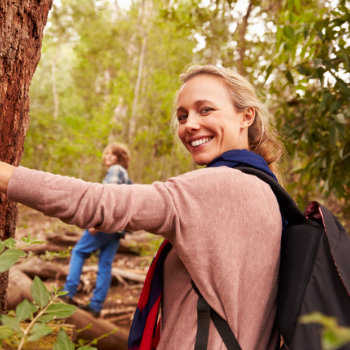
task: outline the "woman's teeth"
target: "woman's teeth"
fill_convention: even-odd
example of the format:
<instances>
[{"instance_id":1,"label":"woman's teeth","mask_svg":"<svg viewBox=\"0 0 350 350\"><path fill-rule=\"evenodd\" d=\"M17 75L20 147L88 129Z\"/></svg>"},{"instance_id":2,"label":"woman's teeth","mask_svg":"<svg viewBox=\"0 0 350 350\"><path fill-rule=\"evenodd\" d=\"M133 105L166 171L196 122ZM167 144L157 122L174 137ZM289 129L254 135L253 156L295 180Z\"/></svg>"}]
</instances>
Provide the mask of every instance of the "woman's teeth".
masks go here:
<instances>
[{"instance_id":1,"label":"woman's teeth","mask_svg":"<svg viewBox=\"0 0 350 350\"><path fill-rule=\"evenodd\" d=\"M201 138L203 139L199 139L191 142L190 143L192 147L196 147L205 143L209 142L210 140L210 138Z\"/></svg>"}]
</instances>

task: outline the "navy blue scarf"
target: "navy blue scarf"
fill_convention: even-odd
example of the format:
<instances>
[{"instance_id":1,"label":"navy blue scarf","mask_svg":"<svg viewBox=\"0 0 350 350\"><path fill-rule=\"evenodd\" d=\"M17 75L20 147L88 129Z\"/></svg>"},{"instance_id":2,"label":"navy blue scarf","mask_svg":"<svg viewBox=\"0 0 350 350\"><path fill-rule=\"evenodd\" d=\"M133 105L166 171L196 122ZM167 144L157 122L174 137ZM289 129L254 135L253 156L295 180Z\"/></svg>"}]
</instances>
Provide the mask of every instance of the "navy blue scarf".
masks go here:
<instances>
[{"instance_id":1,"label":"navy blue scarf","mask_svg":"<svg viewBox=\"0 0 350 350\"><path fill-rule=\"evenodd\" d=\"M162 296L163 278L163 268L164 260L173 246L165 239L153 260L147 275L144 286L135 312L129 336L128 345L128 350L152 350L156 349L160 335L160 326L158 316ZM225 166L233 168L241 166L247 166L256 168L266 173L271 176L277 181L277 179L268 166L264 159L259 155L247 150L231 150L224 153L209 163L207 167L212 167Z\"/></svg>"},{"instance_id":2,"label":"navy blue scarf","mask_svg":"<svg viewBox=\"0 0 350 350\"><path fill-rule=\"evenodd\" d=\"M252 167L262 171L266 173L272 177L277 181L277 179L273 172L271 171L263 157L251 151L244 149L233 150L227 151L222 154L210 162L207 166L210 167L214 167L225 166L233 168L244 166Z\"/></svg>"}]
</instances>

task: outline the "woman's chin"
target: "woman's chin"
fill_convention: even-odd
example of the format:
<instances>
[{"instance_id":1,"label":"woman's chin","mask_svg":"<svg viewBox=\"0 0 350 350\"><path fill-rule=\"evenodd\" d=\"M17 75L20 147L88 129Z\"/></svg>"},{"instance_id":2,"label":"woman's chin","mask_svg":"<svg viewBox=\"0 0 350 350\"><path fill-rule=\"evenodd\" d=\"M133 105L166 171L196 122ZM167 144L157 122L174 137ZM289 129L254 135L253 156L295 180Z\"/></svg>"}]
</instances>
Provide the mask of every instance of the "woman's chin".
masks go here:
<instances>
[{"instance_id":1,"label":"woman's chin","mask_svg":"<svg viewBox=\"0 0 350 350\"><path fill-rule=\"evenodd\" d=\"M211 157L208 155L192 155L192 158L194 162L198 165L206 165L211 162L214 158L215 157Z\"/></svg>"}]
</instances>

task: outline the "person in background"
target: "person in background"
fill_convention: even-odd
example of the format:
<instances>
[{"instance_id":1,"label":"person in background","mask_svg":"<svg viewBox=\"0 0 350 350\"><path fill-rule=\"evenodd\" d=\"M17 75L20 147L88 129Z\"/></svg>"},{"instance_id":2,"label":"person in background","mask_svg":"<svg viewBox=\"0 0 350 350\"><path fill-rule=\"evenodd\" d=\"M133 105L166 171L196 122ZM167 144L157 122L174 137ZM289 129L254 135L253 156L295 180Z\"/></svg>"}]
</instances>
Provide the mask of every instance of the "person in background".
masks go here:
<instances>
[{"instance_id":1,"label":"person in background","mask_svg":"<svg viewBox=\"0 0 350 350\"><path fill-rule=\"evenodd\" d=\"M104 233L93 228L86 229L81 238L72 251L69 272L63 289L69 293L60 298L65 302L76 305L89 312L95 317L99 317L104 302L107 296L110 285L112 274L111 276L112 264L120 242L120 238L124 237L125 232L121 231L111 234ZM131 184L127 170L130 159L130 154L126 146L120 143L112 143L105 148L102 156L103 162L107 169L107 173L102 183L105 184ZM98 261L98 268L96 281L92 296L88 305L83 306L79 304L73 299L76 294L85 260L94 252L99 250Z\"/></svg>"},{"instance_id":2,"label":"person in background","mask_svg":"<svg viewBox=\"0 0 350 350\"><path fill-rule=\"evenodd\" d=\"M270 186L255 176L243 173L236 167L247 166L261 170L274 178L283 147L276 137L269 122L267 109L259 100L252 85L243 77L231 69L210 65L189 67L182 77L182 84L176 96L174 122L178 136L196 164L206 166L154 184L114 185L93 184L70 178L0 163L0 189L11 199L81 227L93 227L104 232L113 232L126 229L143 230L163 236L165 240L153 261L146 279L130 332L128 349L193 350L196 343L198 290L213 310L226 321L244 350L276 350L279 339L275 321L276 315L282 219L277 200ZM224 342L214 324L210 323L206 349L227 350Z\"/></svg>"}]
</instances>

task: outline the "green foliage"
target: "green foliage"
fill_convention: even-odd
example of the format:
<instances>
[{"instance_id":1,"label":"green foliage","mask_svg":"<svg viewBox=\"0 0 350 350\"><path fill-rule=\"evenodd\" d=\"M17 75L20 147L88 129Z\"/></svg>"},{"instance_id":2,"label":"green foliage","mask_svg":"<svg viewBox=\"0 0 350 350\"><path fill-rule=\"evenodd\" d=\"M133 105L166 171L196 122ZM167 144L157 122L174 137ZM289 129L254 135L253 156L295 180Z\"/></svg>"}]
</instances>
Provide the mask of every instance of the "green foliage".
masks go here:
<instances>
[{"instance_id":1,"label":"green foliage","mask_svg":"<svg viewBox=\"0 0 350 350\"><path fill-rule=\"evenodd\" d=\"M316 6L316 2L311 1L309 6L298 9L288 1L288 7L281 14L280 23L276 35L277 52L273 66L276 74L282 77L278 84L272 84L271 92L284 91L288 95L278 103L277 116L279 125L287 141L286 146L288 151L294 159L292 173L300 175L295 178L298 183L298 195L303 198L307 197L308 193L318 191L328 196L332 193L347 203L347 210L350 210L350 177L348 176L350 169L350 102L349 68L350 46L349 24L350 14L346 1L340 1L338 7L333 9Z\"/></svg>"},{"instance_id":2,"label":"green foliage","mask_svg":"<svg viewBox=\"0 0 350 350\"><path fill-rule=\"evenodd\" d=\"M74 346L73 344L65 332L61 329L58 334L57 341L58 342L54 344L53 350L74 350Z\"/></svg>"},{"instance_id":3,"label":"green foliage","mask_svg":"<svg viewBox=\"0 0 350 350\"><path fill-rule=\"evenodd\" d=\"M49 292L43 282L37 277L35 277L31 287L32 302L26 299L21 302L16 308L15 312L11 311L6 315L1 315L0 319L2 324L0 327L0 345L9 344L17 347L17 350L21 350L26 343L37 341L50 334L60 325L54 322L58 320L72 316L77 307L63 303L57 298L67 293L57 290L53 285L53 293ZM97 348L90 345L116 331L115 330L103 335L87 344L84 345L82 341L79 341L80 344L76 346L70 339L66 332L60 328L52 349L59 350L73 349L84 350L92 350Z\"/></svg>"},{"instance_id":4,"label":"green foliage","mask_svg":"<svg viewBox=\"0 0 350 350\"><path fill-rule=\"evenodd\" d=\"M335 350L349 343L350 343L350 328L339 326L335 318L326 316L320 313L316 312L308 315L302 316L300 321L303 323L317 323L322 326L321 337L321 344L323 350Z\"/></svg>"},{"instance_id":5,"label":"green foliage","mask_svg":"<svg viewBox=\"0 0 350 350\"><path fill-rule=\"evenodd\" d=\"M41 280L36 276L35 276L31 289L31 293L34 300L39 307L42 308L49 302L50 298L50 294Z\"/></svg>"},{"instance_id":6,"label":"green foliage","mask_svg":"<svg viewBox=\"0 0 350 350\"><path fill-rule=\"evenodd\" d=\"M53 296L47 289L41 280L37 277L35 277L31 287L31 293L33 298L33 302L25 299L17 306L14 314L1 315L0 337L0 341L4 341L8 344L16 345L18 350L22 349L25 343L36 341L53 332L52 326L47 322L68 317L72 315L77 307L62 303L57 298L67 292L56 291L55 287ZM55 346L59 349L66 349L67 344L71 344L75 348L64 331L60 331Z\"/></svg>"},{"instance_id":7,"label":"green foliage","mask_svg":"<svg viewBox=\"0 0 350 350\"><path fill-rule=\"evenodd\" d=\"M13 266L21 257L25 257L27 255L23 251L19 249L15 249L17 243L12 237L4 241L0 241L0 273L2 273L9 270L11 266ZM27 237L24 237L20 240L26 245L44 243L35 239L33 239L28 235Z\"/></svg>"},{"instance_id":8,"label":"green foliage","mask_svg":"<svg viewBox=\"0 0 350 350\"><path fill-rule=\"evenodd\" d=\"M35 276L30 290L33 301L25 299L17 306L15 311L11 310L5 315L0 315L0 346L5 344L17 347L17 350L21 350L27 342L35 342L52 333L57 327L57 320L64 319L70 317L76 309L75 306L62 303L58 298L68 292L59 290L54 286L52 286L53 292L49 291L39 277ZM27 255L20 249L16 249L17 242L12 237L4 241L0 241L0 266L1 272L5 272L18 261L19 258ZM116 329L97 338L85 345L83 340L79 340L79 345L75 346L63 329L60 329L57 336L53 349L59 350L67 349L90 350L97 349L91 344L96 344L98 340L103 338L116 331ZM44 243L28 235L20 240L26 245Z\"/></svg>"},{"instance_id":9,"label":"green foliage","mask_svg":"<svg viewBox=\"0 0 350 350\"><path fill-rule=\"evenodd\" d=\"M17 350L21 350L26 343L40 340L44 337L51 334L59 325L56 320L64 319L71 316L77 307L63 303L57 298L68 293L57 290L53 285L53 293L49 292L41 280L35 276L31 289L31 294L33 298L33 303L26 299L21 302L16 308L15 312L11 311L6 315L1 315L0 319L2 324L0 327L0 345L9 344L17 347ZM66 350L70 349L85 350L93 350L97 348L91 345L96 343L101 339L116 331L115 329L87 343L80 339L78 341L78 345L75 345L64 330L60 328L53 345L53 350Z\"/></svg>"},{"instance_id":10,"label":"green foliage","mask_svg":"<svg viewBox=\"0 0 350 350\"><path fill-rule=\"evenodd\" d=\"M72 247L66 248L68 249L57 251L45 251L45 253L40 256L40 259L48 261L51 261L55 259L65 259L70 257L71 253Z\"/></svg>"},{"instance_id":11,"label":"green foliage","mask_svg":"<svg viewBox=\"0 0 350 350\"><path fill-rule=\"evenodd\" d=\"M6 271L13 265L17 262L19 258L25 256L25 254L23 251L16 249L8 249L1 254L0 259L0 271L1 273Z\"/></svg>"}]
</instances>

